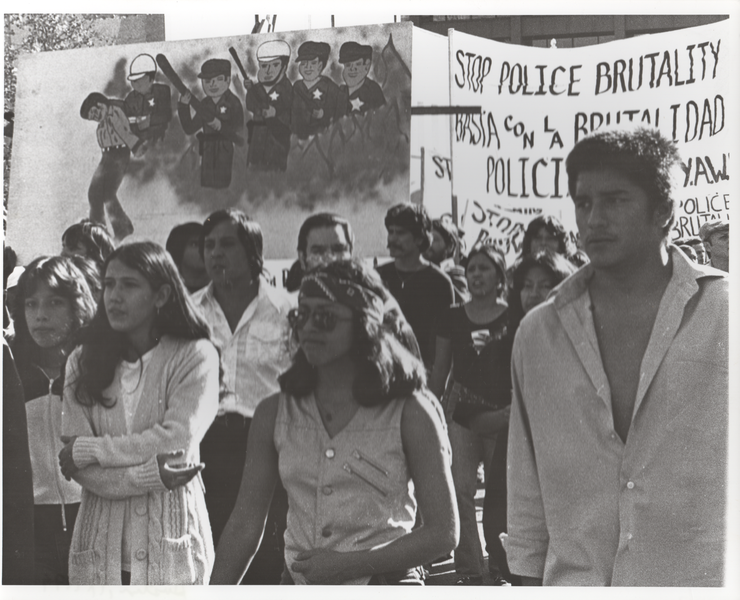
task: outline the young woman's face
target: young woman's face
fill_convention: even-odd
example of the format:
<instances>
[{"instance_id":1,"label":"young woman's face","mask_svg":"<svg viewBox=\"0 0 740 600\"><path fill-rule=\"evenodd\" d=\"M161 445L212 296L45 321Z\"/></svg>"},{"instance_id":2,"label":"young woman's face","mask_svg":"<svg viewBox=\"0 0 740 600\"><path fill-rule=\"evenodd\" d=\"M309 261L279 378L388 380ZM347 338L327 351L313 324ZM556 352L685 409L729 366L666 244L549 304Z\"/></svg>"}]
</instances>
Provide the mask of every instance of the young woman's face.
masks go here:
<instances>
[{"instance_id":1,"label":"young woman's face","mask_svg":"<svg viewBox=\"0 0 740 600\"><path fill-rule=\"evenodd\" d=\"M124 333L131 337L141 334L148 335L153 325L157 308L163 304L160 291L154 290L149 283L140 272L127 266L117 259L113 259L108 265L103 282L104 288L103 296L106 313L112 329L118 332Z\"/></svg>"},{"instance_id":2,"label":"young woman's face","mask_svg":"<svg viewBox=\"0 0 740 600\"><path fill-rule=\"evenodd\" d=\"M482 297L491 294L495 296L500 280L497 269L494 264L485 254L480 253L475 255L469 260L466 271L466 277L469 290L471 294L476 297Z\"/></svg>"},{"instance_id":3,"label":"young woman's face","mask_svg":"<svg viewBox=\"0 0 740 600\"><path fill-rule=\"evenodd\" d=\"M296 325L296 331L299 343L309 363L316 367L326 366L346 356L350 351L354 342L353 323L353 311L347 306L319 298L308 297L301 300L298 309L299 320L303 323Z\"/></svg>"},{"instance_id":4,"label":"young woman's face","mask_svg":"<svg viewBox=\"0 0 740 600\"><path fill-rule=\"evenodd\" d=\"M551 274L546 270L539 266L533 266L527 272L524 278L523 285L520 295L521 304L525 314L544 301L549 293L555 286L555 281Z\"/></svg>"},{"instance_id":5,"label":"young woman's face","mask_svg":"<svg viewBox=\"0 0 740 600\"><path fill-rule=\"evenodd\" d=\"M553 235L543 225L532 239L529 253L534 254L541 250L549 249L554 252L559 252L559 242L557 237Z\"/></svg>"},{"instance_id":6,"label":"young woman's face","mask_svg":"<svg viewBox=\"0 0 740 600\"><path fill-rule=\"evenodd\" d=\"M39 282L34 293L25 298L25 317L29 332L34 342L41 348L48 349L59 347L66 343L75 328L73 306L70 300L49 287L46 283Z\"/></svg>"}]
</instances>

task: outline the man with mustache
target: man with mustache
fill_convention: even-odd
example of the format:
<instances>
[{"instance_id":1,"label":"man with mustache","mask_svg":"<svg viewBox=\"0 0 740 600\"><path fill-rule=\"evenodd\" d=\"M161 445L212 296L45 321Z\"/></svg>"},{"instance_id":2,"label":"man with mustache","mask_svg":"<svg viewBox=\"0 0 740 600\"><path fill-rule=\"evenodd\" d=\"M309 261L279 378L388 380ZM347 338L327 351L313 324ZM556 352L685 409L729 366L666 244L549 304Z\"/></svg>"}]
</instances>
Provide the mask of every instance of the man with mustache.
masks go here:
<instances>
[{"instance_id":1,"label":"man with mustache","mask_svg":"<svg viewBox=\"0 0 740 600\"><path fill-rule=\"evenodd\" d=\"M529 584L611 586L723 586L728 404L728 279L723 272L692 262L668 240L675 209L671 171L681 164L675 144L654 129L600 131L578 142L565 162L582 245L590 260L525 317L517 333L512 356L513 394L508 447L508 536L505 543L510 570Z\"/></svg>"},{"instance_id":2,"label":"man with mustache","mask_svg":"<svg viewBox=\"0 0 740 600\"><path fill-rule=\"evenodd\" d=\"M396 299L417 340L425 366L430 371L434 363L436 338L436 323L441 313L454 303L454 289L450 278L442 271L424 258L423 253L431 246L432 232L431 221L422 205L398 204L387 211L385 221L388 237L387 247L393 260L377 269L386 286Z\"/></svg>"},{"instance_id":3,"label":"man with mustache","mask_svg":"<svg viewBox=\"0 0 740 600\"><path fill-rule=\"evenodd\" d=\"M722 220L713 220L703 224L700 229L700 238L709 256L709 261L712 267L727 272L729 271L729 222Z\"/></svg>"},{"instance_id":4,"label":"man with mustache","mask_svg":"<svg viewBox=\"0 0 740 600\"><path fill-rule=\"evenodd\" d=\"M291 130L291 110L293 102L293 86L286 76L286 72L291 52L290 46L283 40L266 41L258 47L256 55L259 64L257 84L245 77L244 83L247 91L246 106L253 116L247 123L249 145L247 157L247 165L259 170L268 171L285 171L287 167L287 159L290 148Z\"/></svg>"}]
</instances>

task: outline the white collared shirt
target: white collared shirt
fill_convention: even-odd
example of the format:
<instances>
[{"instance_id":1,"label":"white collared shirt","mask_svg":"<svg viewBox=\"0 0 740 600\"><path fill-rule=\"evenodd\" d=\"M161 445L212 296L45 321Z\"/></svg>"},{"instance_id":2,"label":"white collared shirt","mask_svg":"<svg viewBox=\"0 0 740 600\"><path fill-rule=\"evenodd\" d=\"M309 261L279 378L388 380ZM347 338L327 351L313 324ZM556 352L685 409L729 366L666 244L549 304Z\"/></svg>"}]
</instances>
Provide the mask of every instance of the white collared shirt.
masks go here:
<instances>
[{"instance_id":1,"label":"white collared shirt","mask_svg":"<svg viewBox=\"0 0 740 600\"><path fill-rule=\"evenodd\" d=\"M194 302L203 312L204 317L211 327L214 341L220 348L224 367L224 379L229 390L235 392L222 398L219 405L219 415L233 411L251 419L258 402L279 390L278 376L290 367L289 339L291 335L286 313L297 304L285 291L277 289L262 279L257 296L244 311L233 333L223 311L214 294L213 282L193 295Z\"/></svg>"}]
</instances>

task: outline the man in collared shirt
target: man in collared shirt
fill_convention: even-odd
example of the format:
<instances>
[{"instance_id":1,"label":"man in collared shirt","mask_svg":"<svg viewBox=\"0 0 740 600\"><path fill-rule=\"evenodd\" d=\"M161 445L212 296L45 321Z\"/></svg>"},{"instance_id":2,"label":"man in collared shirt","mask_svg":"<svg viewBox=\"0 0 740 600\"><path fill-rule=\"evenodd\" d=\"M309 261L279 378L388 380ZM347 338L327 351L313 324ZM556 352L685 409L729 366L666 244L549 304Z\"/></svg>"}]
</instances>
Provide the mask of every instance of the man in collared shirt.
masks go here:
<instances>
[{"instance_id":1,"label":"man in collared shirt","mask_svg":"<svg viewBox=\"0 0 740 600\"><path fill-rule=\"evenodd\" d=\"M723 272L693 263L667 241L674 214L669 172L679 161L675 145L653 130L599 132L578 142L566 162L579 233L590 261L523 320L514 343L512 366L514 397L511 410L508 455L508 537L504 538L510 569L531 584L559 585L718 586L723 584L728 400L728 282Z\"/></svg>"},{"instance_id":2,"label":"man in collared shirt","mask_svg":"<svg viewBox=\"0 0 740 600\"><path fill-rule=\"evenodd\" d=\"M234 507L244 466L249 428L256 406L263 398L279 391L278 376L289 367L287 314L293 303L287 294L272 287L263 279L262 234L259 225L239 210L230 209L213 212L204 223L202 249L205 265L212 282L194 295L194 301L202 310L213 331L213 338L220 347L226 385L230 392L221 399L217 418L201 444L201 457L207 468L203 472L207 506L215 545ZM283 563L282 540L287 502L281 487L276 492L271 515L260 550L244 579L244 583L261 584L279 583Z\"/></svg>"}]
</instances>

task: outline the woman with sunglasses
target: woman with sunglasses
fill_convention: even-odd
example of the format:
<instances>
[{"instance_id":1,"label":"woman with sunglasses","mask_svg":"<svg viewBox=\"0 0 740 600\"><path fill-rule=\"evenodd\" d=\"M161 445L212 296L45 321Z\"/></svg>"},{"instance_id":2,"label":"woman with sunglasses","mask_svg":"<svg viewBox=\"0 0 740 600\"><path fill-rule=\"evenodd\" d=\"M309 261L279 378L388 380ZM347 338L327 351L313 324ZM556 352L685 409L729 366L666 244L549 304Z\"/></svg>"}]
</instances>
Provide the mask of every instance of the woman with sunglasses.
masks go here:
<instances>
[{"instance_id":1,"label":"woman with sunglasses","mask_svg":"<svg viewBox=\"0 0 740 600\"><path fill-rule=\"evenodd\" d=\"M275 483L280 478L289 496L283 584L421 584L419 566L454 549L458 538L458 522L449 462L449 448L443 418L426 388L423 364L413 356L383 324L385 290L376 273L356 262L343 260L315 270L302 280L298 308L289 314L294 339L299 345L290 368L280 378L281 392L260 402L253 419L239 497L218 546L211 583L236 584L241 579L259 545ZM414 530L417 504L424 524Z\"/></svg>"}]
</instances>

